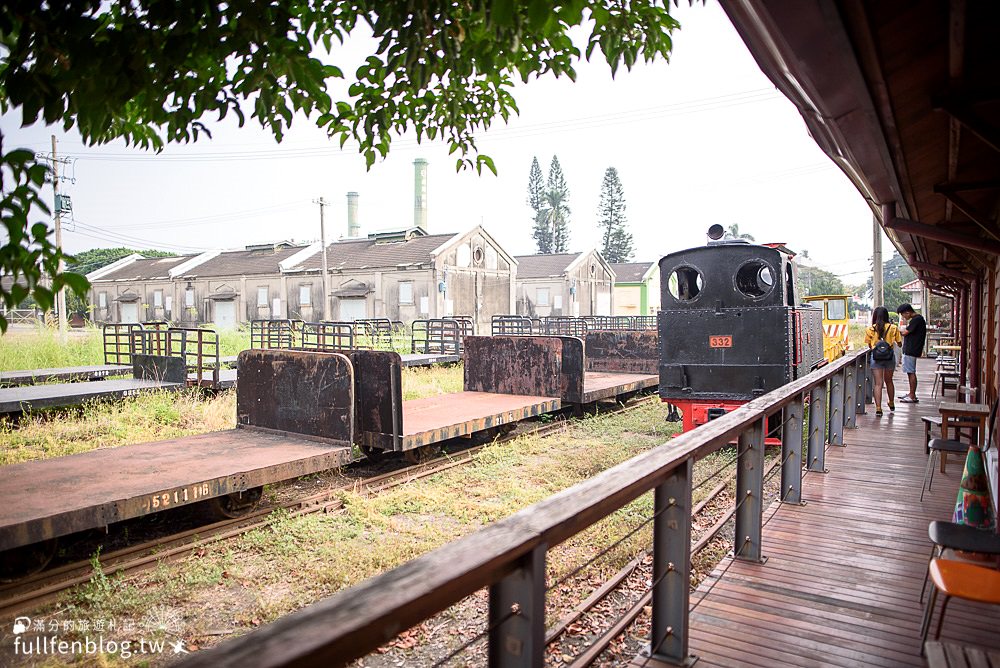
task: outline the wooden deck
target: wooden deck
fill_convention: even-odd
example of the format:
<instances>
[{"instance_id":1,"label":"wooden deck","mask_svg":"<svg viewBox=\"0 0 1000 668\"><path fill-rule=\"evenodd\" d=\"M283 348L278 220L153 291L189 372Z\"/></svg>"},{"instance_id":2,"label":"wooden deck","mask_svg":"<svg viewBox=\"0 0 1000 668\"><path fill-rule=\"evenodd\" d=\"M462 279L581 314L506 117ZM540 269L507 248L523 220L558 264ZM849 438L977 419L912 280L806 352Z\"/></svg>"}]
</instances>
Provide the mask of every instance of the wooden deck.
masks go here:
<instances>
[{"instance_id":1,"label":"wooden deck","mask_svg":"<svg viewBox=\"0 0 1000 668\"><path fill-rule=\"evenodd\" d=\"M846 447L829 447L826 457L827 474L808 473L803 482L803 506L773 504L764 515L763 549L767 560L763 565L725 559L692 596L690 652L699 658L697 666L923 666L918 637L922 611L919 596L931 546L926 529L932 519L950 519L963 466L955 457L949 461L946 474L936 473L933 492L918 500L926 463L921 415L937 415L937 401L930 398L934 365L932 360L920 360L919 405L897 404L895 413L875 419L873 407L858 417L858 430L846 430ZM950 603L942 634L943 640L1000 648L1000 607L987 607L956 600ZM896 370L897 396L905 390L905 375ZM639 657L632 666L661 666L666 665Z\"/></svg>"}]
</instances>

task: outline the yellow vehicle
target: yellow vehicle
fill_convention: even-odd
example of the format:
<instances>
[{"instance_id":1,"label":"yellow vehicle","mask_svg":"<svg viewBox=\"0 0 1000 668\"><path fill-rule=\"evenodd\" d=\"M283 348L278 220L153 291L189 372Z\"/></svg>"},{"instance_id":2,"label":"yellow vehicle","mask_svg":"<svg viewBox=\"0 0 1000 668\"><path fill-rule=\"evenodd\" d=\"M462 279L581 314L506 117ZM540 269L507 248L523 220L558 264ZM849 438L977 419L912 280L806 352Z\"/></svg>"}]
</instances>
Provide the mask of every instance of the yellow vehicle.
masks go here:
<instances>
[{"instance_id":1,"label":"yellow vehicle","mask_svg":"<svg viewBox=\"0 0 1000 668\"><path fill-rule=\"evenodd\" d=\"M848 301L851 295L814 295L805 297L803 301L823 308L824 356L827 361L831 362L844 355L849 347L849 328Z\"/></svg>"}]
</instances>

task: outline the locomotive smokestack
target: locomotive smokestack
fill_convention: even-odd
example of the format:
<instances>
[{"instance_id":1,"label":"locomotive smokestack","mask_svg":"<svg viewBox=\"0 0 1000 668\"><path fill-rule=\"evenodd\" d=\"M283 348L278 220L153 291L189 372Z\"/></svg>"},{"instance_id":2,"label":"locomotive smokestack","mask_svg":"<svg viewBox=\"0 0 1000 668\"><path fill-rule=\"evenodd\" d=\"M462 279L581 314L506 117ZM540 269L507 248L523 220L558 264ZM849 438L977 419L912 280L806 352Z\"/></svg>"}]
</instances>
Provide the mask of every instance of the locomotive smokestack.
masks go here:
<instances>
[{"instance_id":1,"label":"locomotive smokestack","mask_svg":"<svg viewBox=\"0 0 1000 668\"><path fill-rule=\"evenodd\" d=\"M428 231L427 216L427 160L419 158L414 161L414 226L422 228L424 231Z\"/></svg>"},{"instance_id":2,"label":"locomotive smokestack","mask_svg":"<svg viewBox=\"0 0 1000 668\"><path fill-rule=\"evenodd\" d=\"M360 227L358 219L358 203L359 197L358 193L353 191L347 193L348 238L357 238L360 233Z\"/></svg>"}]
</instances>

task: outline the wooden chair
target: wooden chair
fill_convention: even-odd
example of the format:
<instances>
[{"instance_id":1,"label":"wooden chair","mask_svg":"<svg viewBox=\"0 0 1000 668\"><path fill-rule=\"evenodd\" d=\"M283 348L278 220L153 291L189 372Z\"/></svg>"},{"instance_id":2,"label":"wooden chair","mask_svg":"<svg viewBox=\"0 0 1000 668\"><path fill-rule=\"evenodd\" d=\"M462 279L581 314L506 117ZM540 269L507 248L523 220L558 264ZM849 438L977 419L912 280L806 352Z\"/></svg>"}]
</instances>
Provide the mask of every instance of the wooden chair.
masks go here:
<instances>
[{"instance_id":1,"label":"wooden chair","mask_svg":"<svg viewBox=\"0 0 1000 668\"><path fill-rule=\"evenodd\" d=\"M921 655L926 640L933 615L937 597L939 592L944 595L934 638L939 638L948 604L953 597L985 604L1000 605L1000 571L982 566L958 561L936 558L930 562L929 573L933 586L924 614L921 630Z\"/></svg>"}]
</instances>

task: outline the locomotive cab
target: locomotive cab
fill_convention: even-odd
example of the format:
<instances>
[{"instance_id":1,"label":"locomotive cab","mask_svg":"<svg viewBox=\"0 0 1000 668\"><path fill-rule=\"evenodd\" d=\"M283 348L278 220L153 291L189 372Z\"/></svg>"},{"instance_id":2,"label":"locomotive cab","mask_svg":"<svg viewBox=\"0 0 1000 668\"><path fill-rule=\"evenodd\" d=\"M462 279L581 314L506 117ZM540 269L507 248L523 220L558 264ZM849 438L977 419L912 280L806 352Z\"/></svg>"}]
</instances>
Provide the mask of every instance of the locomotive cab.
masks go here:
<instances>
[{"instance_id":1,"label":"locomotive cab","mask_svg":"<svg viewBox=\"0 0 1000 668\"><path fill-rule=\"evenodd\" d=\"M716 240L706 246L673 253L661 258L661 310L658 315L660 346L660 397L683 410L685 431L794 380L824 363L821 327L822 309L797 303L795 288L797 273L790 254L778 248L732 240Z\"/></svg>"}]
</instances>

